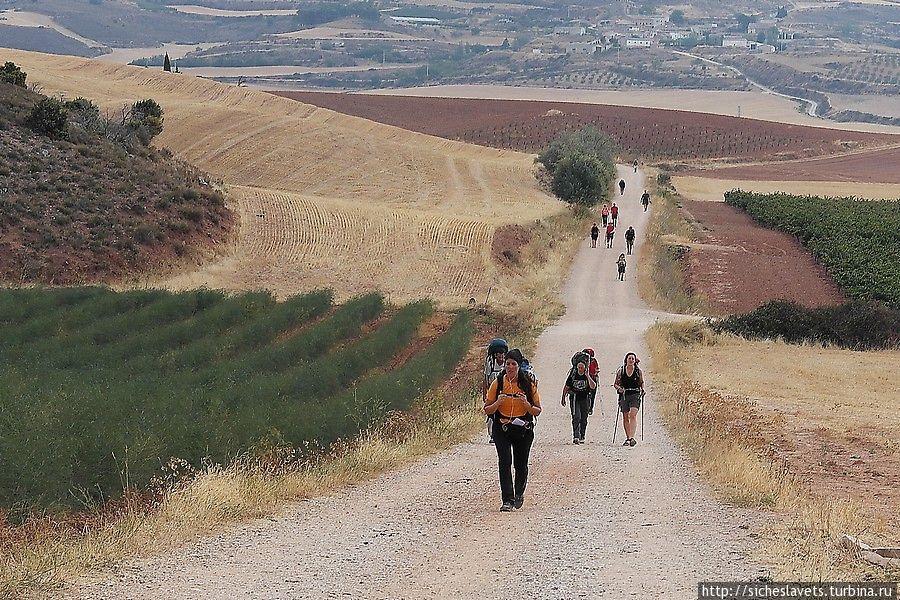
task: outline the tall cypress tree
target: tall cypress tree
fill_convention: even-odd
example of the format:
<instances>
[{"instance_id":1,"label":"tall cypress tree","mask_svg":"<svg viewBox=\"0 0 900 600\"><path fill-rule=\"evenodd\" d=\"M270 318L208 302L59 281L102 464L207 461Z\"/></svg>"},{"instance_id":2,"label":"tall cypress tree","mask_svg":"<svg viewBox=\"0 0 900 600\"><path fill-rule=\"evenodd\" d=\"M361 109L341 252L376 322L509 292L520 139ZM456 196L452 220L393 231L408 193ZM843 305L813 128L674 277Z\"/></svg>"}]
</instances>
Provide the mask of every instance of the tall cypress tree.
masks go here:
<instances>
[{"instance_id":1,"label":"tall cypress tree","mask_svg":"<svg viewBox=\"0 0 900 600\"><path fill-rule=\"evenodd\" d=\"M167 72L171 72L171 66L170 59L167 52L166 53L164 59L164 61L163 70Z\"/></svg>"}]
</instances>

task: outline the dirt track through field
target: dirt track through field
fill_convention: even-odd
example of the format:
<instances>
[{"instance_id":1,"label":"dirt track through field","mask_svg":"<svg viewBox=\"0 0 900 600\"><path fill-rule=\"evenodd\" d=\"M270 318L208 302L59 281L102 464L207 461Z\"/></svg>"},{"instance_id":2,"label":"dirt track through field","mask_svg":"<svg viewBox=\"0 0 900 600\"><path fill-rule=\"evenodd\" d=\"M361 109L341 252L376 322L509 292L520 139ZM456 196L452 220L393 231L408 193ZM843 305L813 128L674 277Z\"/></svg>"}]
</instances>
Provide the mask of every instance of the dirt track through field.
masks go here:
<instances>
[{"instance_id":1,"label":"dirt track through field","mask_svg":"<svg viewBox=\"0 0 900 600\"><path fill-rule=\"evenodd\" d=\"M276 518L256 521L188 546L167 557L121 570L110 581L82 588L68 597L89 599L236 598L294 599L309 598L609 598L695 598L697 581L748 579L761 571L747 556L752 549L751 532L760 525L747 513L716 503L662 426L653 391L653 371L642 338L647 328L664 315L649 310L638 297L636 282L647 215L639 209L642 175L623 169L628 193L614 198L621 206L620 230L613 249L582 247L564 292L567 315L541 335L534 361L540 377L544 412L538 423L525 508L510 514L500 514L495 451L483 437L337 495L303 501ZM638 352L649 381L645 437L634 449L610 444L614 414L611 387L614 372L626 351ZM589 345L599 350L603 415L597 409L589 424L586 445L572 446L569 411L558 404L571 353ZM638 232L637 253L629 258L627 282L615 282L614 261L624 249L623 231L632 223Z\"/></svg>"}]
</instances>

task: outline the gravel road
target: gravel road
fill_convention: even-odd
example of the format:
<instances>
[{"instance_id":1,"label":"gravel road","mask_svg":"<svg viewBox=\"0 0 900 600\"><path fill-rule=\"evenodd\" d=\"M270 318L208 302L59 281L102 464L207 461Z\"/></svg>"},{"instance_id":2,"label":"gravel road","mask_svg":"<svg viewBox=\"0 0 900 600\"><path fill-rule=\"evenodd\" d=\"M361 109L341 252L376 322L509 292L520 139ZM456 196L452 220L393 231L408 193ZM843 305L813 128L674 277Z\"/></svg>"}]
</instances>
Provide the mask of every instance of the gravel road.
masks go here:
<instances>
[{"instance_id":1,"label":"gravel road","mask_svg":"<svg viewBox=\"0 0 900 600\"><path fill-rule=\"evenodd\" d=\"M753 531L760 526L751 514L716 503L661 424L654 401L653 372L643 340L645 329L664 316L648 309L638 297L636 282L646 217L637 201L643 189L642 175L627 167L619 170L627 184L626 195L613 197L620 205L620 227L613 249L590 249L587 240L577 258L563 296L569 312L541 335L534 359L545 409L538 423L525 506L514 513L500 513L495 450L483 437L426 459L404 471L393 473L335 495L300 502L277 517L256 521L189 545L170 555L119 569L109 580L74 590L66 597L93 599L178 599L463 598L467 599L696 598L697 581L747 579L763 572L750 558ZM627 351L637 352L649 383L644 439L634 449L610 444L614 416L613 373ZM597 409L589 422L586 445L572 446L569 410L558 403L571 354L587 345L599 350L603 415ZM623 233L630 223L639 232L635 255L629 257L626 282L616 282L615 260L625 247Z\"/></svg>"}]
</instances>

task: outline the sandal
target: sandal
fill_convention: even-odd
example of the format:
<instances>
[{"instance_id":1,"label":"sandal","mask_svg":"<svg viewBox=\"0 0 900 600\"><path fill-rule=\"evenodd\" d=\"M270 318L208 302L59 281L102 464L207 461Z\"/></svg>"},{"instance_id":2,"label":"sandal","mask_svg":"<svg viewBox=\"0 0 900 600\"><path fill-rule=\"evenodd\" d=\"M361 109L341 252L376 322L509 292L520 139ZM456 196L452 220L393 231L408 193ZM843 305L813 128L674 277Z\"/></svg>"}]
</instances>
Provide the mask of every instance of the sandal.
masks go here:
<instances>
[{"instance_id":1,"label":"sandal","mask_svg":"<svg viewBox=\"0 0 900 600\"><path fill-rule=\"evenodd\" d=\"M631 447L632 447L636 446L637 442L636 441L634 438L631 438L629 441Z\"/></svg>"}]
</instances>

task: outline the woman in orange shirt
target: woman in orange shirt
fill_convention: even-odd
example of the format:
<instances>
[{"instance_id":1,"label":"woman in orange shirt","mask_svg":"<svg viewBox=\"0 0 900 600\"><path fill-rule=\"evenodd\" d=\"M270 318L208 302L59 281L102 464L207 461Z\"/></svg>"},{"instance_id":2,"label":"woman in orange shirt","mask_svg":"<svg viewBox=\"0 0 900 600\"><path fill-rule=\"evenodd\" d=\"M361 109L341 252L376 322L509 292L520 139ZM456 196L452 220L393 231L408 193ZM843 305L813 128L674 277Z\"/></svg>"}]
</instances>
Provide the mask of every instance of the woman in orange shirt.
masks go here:
<instances>
[{"instance_id":1,"label":"woman in orange shirt","mask_svg":"<svg viewBox=\"0 0 900 600\"><path fill-rule=\"evenodd\" d=\"M499 473L502 501L501 511L506 512L522 507L527 482L529 453L534 439L534 418L541 413L541 404L537 386L519 366L525 358L517 348L506 353L505 369L493 382L488 391L484 408L486 414L496 416L493 420L493 436L498 455ZM515 469L515 480L512 473L513 465Z\"/></svg>"}]
</instances>

